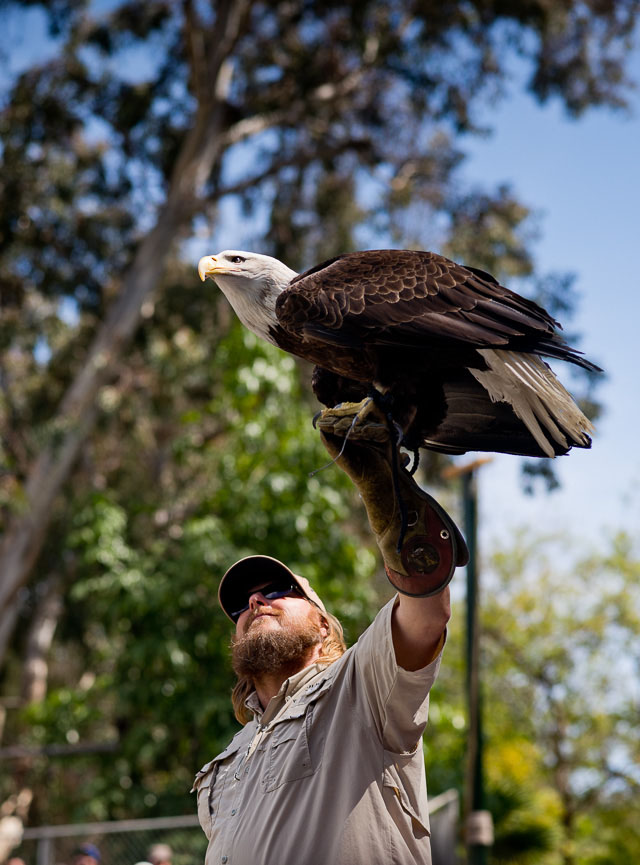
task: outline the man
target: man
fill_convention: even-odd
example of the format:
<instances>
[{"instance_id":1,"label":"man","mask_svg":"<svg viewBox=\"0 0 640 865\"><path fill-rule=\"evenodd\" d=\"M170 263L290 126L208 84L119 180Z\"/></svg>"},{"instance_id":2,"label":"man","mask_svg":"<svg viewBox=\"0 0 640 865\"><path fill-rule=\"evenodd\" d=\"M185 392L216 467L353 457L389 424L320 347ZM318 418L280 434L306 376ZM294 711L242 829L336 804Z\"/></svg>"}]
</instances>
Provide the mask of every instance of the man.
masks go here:
<instances>
[{"instance_id":1,"label":"man","mask_svg":"<svg viewBox=\"0 0 640 865\"><path fill-rule=\"evenodd\" d=\"M326 448L359 488L390 579L402 592L385 605L354 647L345 652L341 629L305 578L294 574L282 563L265 555L241 559L224 574L219 587L219 604L235 626L231 658L239 680L232 694L236 716L245 725L225 750L202 768L195 780L200 821L209 840L205 865L405 865L431 862L425 774L421 737L427 720L428 694L437 674L450 610L448 584L456 565L466 562L466 548L458 531L434 500L422 492L397 462L384 416L372 403L323 411L319 424Z\"/></svg>"}]
</instances>

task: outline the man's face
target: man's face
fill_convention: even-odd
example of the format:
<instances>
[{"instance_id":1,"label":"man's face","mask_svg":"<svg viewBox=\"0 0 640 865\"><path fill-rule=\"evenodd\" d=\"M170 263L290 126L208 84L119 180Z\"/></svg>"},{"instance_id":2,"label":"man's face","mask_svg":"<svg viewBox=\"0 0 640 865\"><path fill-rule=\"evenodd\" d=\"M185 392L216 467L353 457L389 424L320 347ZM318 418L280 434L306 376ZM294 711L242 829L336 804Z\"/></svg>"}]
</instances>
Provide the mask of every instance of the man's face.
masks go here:
<instances>
[{"instance_id":1,"label":"man's face","mask_svg":"<svg viewBox=\"0 0 640 865\"><path fill-rule=\"evenodd\" d=\"M248 597L249 607L238 617L233 645L233 666L237 674L253 677L279 673L289 675L305 666L315 646L320 645L328 630L319 610L305 598L292 594L270 600L266 599L261 590L268 587L269 583L259 582L250 592Z\"/></svg>"},{"instance_id":2,"label":"man's face","mask_svg":"<svg viewBox=\"0 0 640 865\"><path fill-rule=\"evenodd\" d=\"M255 587L248 593L248 608L238 618L236 624L236 638L241 638L253 627L271 628L276 629L289 626L294 626L301 622L316 618L313 614L318 611L307 599L293 592L283 597L268 599L262 594L262 590L272 585L267 581L257 582Z\"/></svg>"}]
</instances>

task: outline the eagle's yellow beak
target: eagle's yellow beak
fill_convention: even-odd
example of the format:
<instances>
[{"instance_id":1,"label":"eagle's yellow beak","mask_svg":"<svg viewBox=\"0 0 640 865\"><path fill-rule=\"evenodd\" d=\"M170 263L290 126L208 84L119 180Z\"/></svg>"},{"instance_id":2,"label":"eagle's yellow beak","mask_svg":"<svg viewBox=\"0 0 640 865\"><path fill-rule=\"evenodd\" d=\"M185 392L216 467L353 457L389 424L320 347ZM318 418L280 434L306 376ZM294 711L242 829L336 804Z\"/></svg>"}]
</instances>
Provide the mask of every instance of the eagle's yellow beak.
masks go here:
<instances>
[{"instance_id":1,"label":"eagle's yellow beak","mask_svg":"<svg viewBox=\"0 0 640 865\"><path fill-rule=\"evenodd\" d=\"M202 281L205 281L207 276L212 276L220 270L220 266L215 256L203 256L198 263L198 273Z\"/></svg>"}]
</instances>

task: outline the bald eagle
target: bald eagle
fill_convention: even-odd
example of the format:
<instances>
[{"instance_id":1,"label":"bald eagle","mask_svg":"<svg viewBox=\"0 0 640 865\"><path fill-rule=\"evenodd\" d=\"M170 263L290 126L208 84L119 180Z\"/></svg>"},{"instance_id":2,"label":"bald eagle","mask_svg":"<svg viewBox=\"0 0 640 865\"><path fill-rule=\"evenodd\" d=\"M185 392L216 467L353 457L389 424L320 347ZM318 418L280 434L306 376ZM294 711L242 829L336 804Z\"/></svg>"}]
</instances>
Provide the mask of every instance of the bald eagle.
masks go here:
<instances>
[{"instance_id":1,"label":"bald eagle","mask_svg":"<svg viewBox=\"0 0 640 865\"><path fill-rule=\"evenodd\" d=\"M592 371L602 371L565 342L556 329L561 326L543 308L500 285L493 276L477 268L461 265L431 251L373 250L344 254L298 274L273 257L244 251L228 250L200 259L197 269L202 280L214 278L244 325L265 340L316 365L312 381L315 394L329 408L345 401L359 401L376 391L385 395L393 420L404 432L403 444L410 449L426 448L455 455L469 451L493 451L536 457L552 457L566 453L573 447L590 448L592 426L541 356L565 360Z\"/></svg>"}]
</instances>

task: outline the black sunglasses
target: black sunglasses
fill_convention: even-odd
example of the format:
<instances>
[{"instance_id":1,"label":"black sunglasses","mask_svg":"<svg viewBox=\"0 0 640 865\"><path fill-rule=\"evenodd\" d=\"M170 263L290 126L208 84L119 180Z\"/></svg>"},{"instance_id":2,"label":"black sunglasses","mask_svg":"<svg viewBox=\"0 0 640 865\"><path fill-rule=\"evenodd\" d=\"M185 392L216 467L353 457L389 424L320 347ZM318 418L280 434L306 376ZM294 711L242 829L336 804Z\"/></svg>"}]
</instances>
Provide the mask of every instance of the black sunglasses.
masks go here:
<instances>
[{"instance_id":1,"label":"black sunglasses","mask_svg":"<svg viewBox=\"0 0 640 865\"><path fill-rule=\"evenodd\" d=\"M276 580L259 589L247 589L245 594L246 604L238 610L230 614L233 621L237 622L239 618L245 611L249 609L249 597L259 591L267 601L273 600L293 594L304 597L299 587L289 580Z\"/></svg>"}]
</instances>

